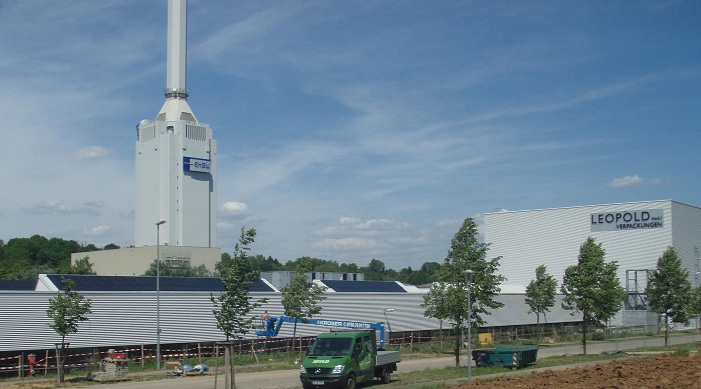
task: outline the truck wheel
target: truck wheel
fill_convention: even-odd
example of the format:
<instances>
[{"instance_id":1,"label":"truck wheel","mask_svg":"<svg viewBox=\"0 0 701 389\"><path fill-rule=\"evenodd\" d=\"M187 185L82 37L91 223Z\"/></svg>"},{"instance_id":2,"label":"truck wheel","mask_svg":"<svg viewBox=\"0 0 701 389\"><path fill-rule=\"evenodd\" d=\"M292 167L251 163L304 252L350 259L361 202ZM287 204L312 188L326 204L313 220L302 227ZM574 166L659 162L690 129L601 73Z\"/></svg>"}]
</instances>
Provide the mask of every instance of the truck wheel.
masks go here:
<instances>
[{"instance_id":1,"label":"truck wheel","mask_svg":"<svg viewBox=\"0 0 701 389\"><path fill-rule=\"evenodd\" d=\"M385 367L380 378L381 383L386 384L390 383L391 379L391 370L387 367Z\"/></svg>"},{"instance_id":2,"label":"truck wheel","mask_svg":"<svg viewBox=\"0 0 701 389\"><path fill-rule=\"evenodd\" d=\"M350 374L347 378L345 389L356 389L356 378L354 374Z\"/></svg>"}]
</instances>

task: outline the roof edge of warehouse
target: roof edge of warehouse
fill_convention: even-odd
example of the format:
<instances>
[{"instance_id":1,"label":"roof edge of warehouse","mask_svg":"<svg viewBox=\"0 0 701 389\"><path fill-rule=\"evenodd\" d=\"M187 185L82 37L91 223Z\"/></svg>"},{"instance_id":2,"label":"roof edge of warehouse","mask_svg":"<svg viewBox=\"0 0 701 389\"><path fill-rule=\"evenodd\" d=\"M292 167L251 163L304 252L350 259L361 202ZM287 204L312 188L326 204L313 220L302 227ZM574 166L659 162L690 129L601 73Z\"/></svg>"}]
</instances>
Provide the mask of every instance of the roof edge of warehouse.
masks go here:
<instances>
[{"instance_id":1,"label":"roof edge of warehouse","mask_svg":"<svg viewBox=\"0 0 701 389\"><path fill-rule=\"evenodd\" d=\"M632 201L609 203L605 203L585 205L554 207L540 208L516 210L498 209L492 212L486 212L482 215L490 215L510 213L530 212L565 209L573 209L606 206L611 206L633 204L658 203L659 202L671 202L681 204L699 209L701 209L701 207L680 201L669 199L661 199L659 200L650 200Z\"/></svg>"}]
</instances>

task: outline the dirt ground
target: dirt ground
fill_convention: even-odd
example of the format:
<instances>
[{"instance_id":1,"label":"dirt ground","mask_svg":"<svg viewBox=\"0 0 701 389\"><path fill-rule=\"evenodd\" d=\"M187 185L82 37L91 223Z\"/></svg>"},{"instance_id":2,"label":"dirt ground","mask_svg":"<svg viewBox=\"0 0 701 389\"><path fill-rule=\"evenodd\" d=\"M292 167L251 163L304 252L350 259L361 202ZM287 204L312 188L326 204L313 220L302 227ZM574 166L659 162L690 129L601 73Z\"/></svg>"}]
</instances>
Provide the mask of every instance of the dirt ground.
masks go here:
<instances>
[{"instance_id":1,"label":"dirt ground","mask_svg":"<svg viewBox=\"0 0 701 389\"><path fill-rule=\"evenodd\" d=\"M701 388L701 357L697 354L692 356L669 355L645 359L640 359L613 362L606 364L584 367L575 367L562 370L550 370L521 377L505 378L496 378L489 381L476 380L470 384L465 384L451 387L451 389L466 389L470 388L489 389L503 388L518 389L553 388L584 389L657 389Z\"/></svg>"}]
</instances>

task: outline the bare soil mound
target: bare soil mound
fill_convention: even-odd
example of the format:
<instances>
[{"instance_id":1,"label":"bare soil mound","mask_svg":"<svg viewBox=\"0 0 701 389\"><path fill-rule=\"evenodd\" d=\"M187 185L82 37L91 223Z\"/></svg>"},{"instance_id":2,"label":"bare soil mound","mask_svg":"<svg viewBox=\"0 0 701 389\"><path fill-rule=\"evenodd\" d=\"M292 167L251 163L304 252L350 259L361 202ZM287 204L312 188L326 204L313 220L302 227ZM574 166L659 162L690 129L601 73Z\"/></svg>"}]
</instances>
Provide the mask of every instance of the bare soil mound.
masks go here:
<instances>
[{"instance_id":1,"label":"bare soil mound","mask_svg":"<svg viewBox=\"0 0 701 389\"><path fill-rule=\"evenodd\" d=\"M528 376L496 378L489 381L483 381L477 380L469 384L451 387L451 389L461 389L476 388L485 389L508 388L519 389L554 388L583 389L656 389L701 388L701 356L669 355L651 358L627 360L586 367L575 367L562 370L550 370L533 374Z\"/></svg>"}]
</instances>

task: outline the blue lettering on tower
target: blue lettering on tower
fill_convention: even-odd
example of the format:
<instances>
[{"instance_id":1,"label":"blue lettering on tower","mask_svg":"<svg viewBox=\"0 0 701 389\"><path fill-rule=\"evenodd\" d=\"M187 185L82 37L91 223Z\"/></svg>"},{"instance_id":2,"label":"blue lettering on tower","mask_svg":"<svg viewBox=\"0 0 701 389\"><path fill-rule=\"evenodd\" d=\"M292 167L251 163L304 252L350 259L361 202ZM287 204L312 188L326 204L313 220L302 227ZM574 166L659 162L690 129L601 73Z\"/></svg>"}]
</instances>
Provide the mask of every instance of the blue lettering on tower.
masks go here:
<instances>
[{"instance_id":1,"label":"blue lettering on tower","mask_svg":"<svg viewBox=\"0 0 701 389\"><path fill-rule=\"evenodd\" d=\"M189 157L183 157L183 171L198 172L211 173L211 160L205 159L201 159Z\"/></svg>"}]
</instances>

